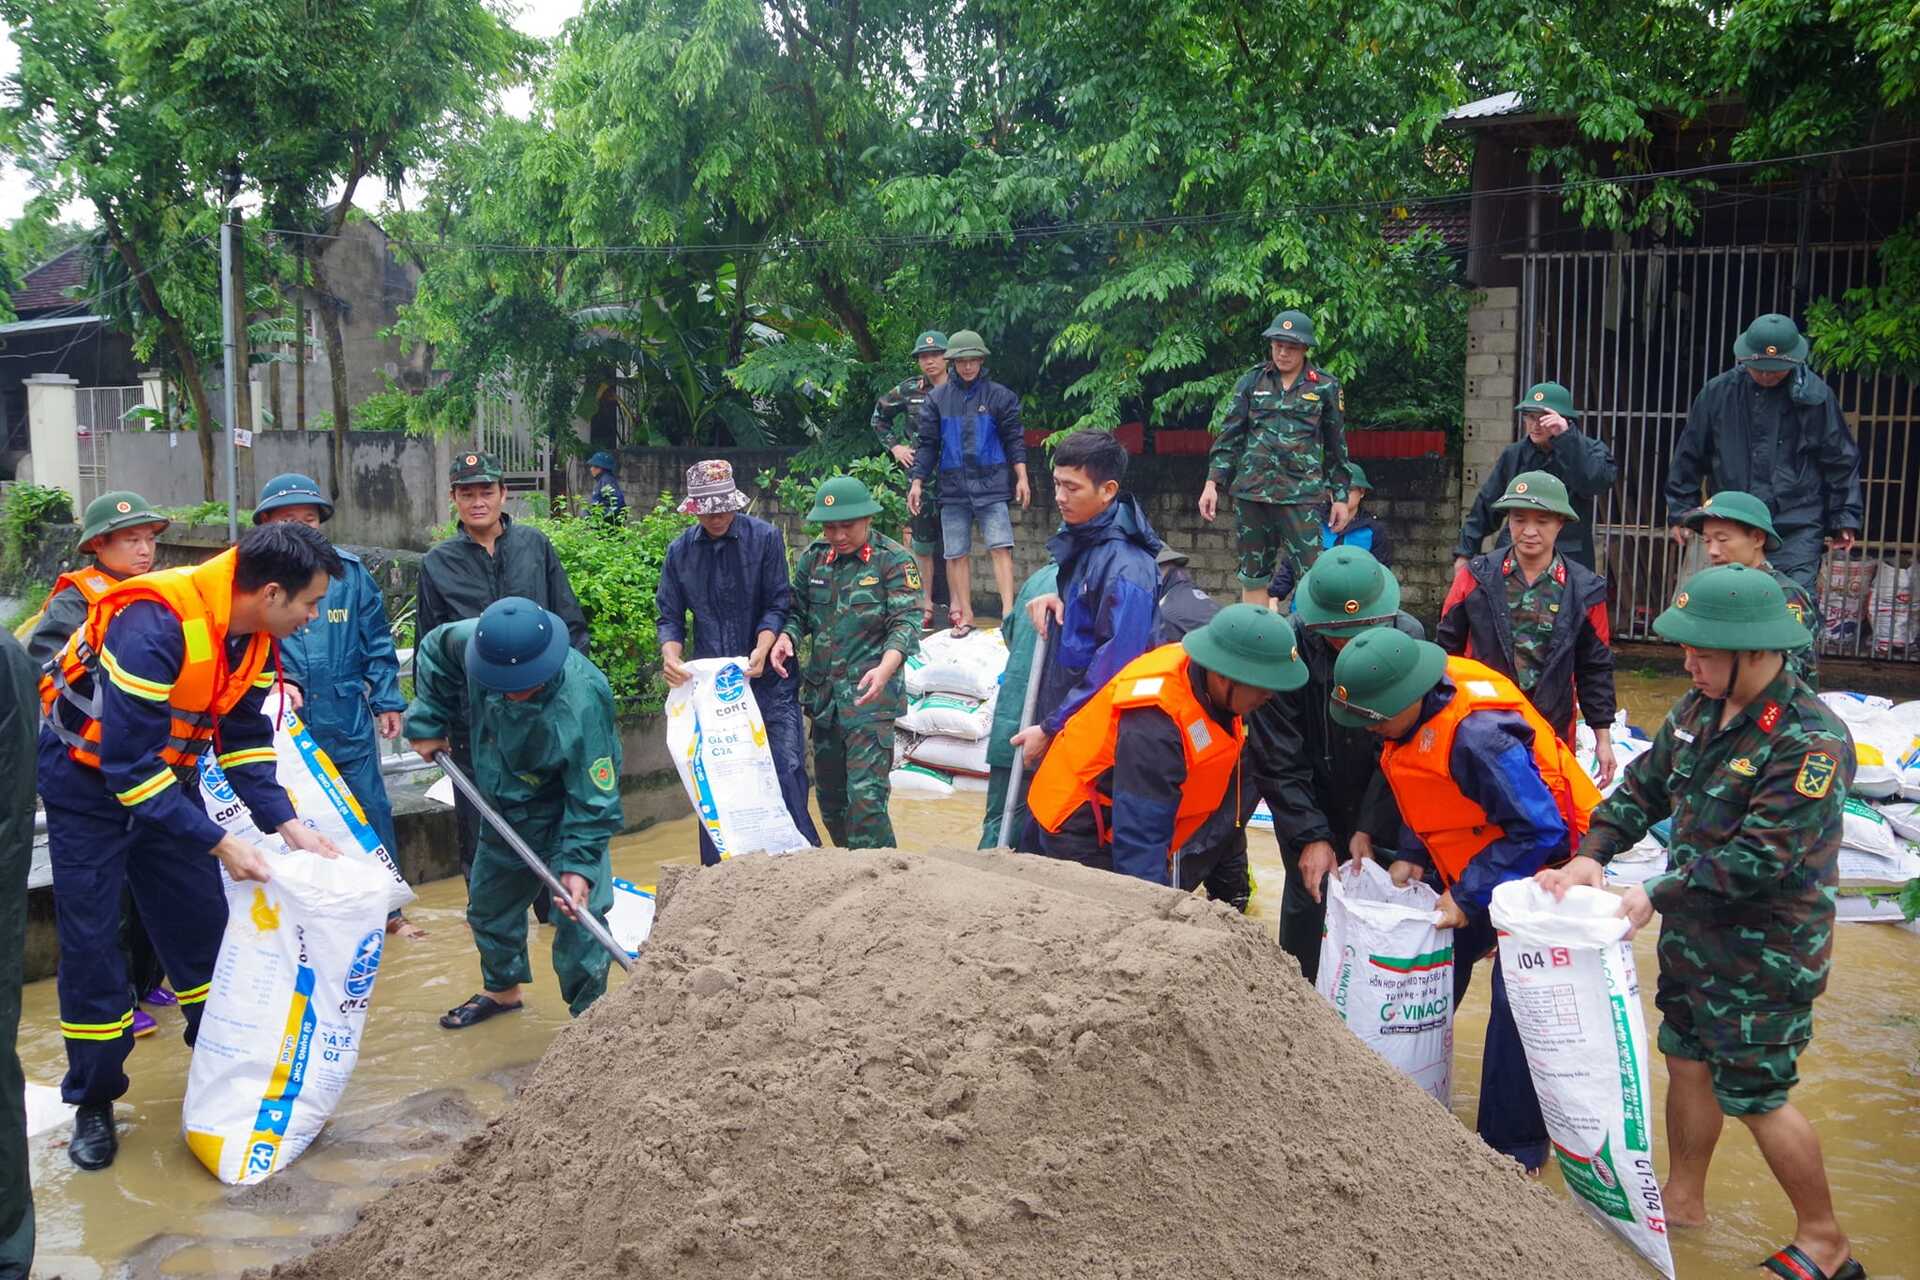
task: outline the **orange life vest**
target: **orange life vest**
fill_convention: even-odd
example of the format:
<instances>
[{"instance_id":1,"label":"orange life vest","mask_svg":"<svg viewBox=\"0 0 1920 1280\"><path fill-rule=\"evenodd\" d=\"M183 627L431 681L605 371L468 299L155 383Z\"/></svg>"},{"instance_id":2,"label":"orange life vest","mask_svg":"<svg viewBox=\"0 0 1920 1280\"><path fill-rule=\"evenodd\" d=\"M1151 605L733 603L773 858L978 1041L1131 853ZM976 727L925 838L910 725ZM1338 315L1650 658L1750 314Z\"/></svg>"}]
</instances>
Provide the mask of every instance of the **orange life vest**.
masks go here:
<instances>
[{"instance_id":1,"label":"orange life vest","mask_svg":"<svg viewBox=\"0 0 1920 1280\"><path fill-rule=\"evenodd\" d=\"M1160 709L1178 725L1187 771L1169 853L1180 848L1217 811L1237 767L1246 733L1238 716L1224 727L1210 716L1192 692L1189 656L1178 643L1157 647L1125 666L1062 727L1035 774L1028 796L1028 809L1045 830L1056 833L1081 806L1092 803L1102 836L1110 825L1103 810L1112 800L1099 794L1096 781L1112 767L1119 719L1123 712L1148 706Z\"/></svg>"},{"instance_id":2,"label":"orange life vest","mask_svg":"<svg viewBox=\"0 0 1920 1280\"><path fill-rule=\"evenodd\" d=\"M139 696L168 703L172 719L168 742L160 754L174 768L193 768L216 735L218 718L232 710L260 678L274 650L273 639L265 632L254 633L239 665L230 667L225 651L231 613L237 550L230 549L199 565L156 571L117 583L91 604L87 619L40 680L42 719L67 746L73 760L99 769L101 679L109 678ZM115 670L102 645L110 622L127 606L142 599L160 602L180 619L185 651L179 671L169 685ZM80 711L82 719L77 729L55 711L61 700Z\"/></svg>"},{"instance_id":3,"label":"orange life vest","mask_svg":"<svg viewBox=\"0 0 1920 1280\"><path fill-rule=\"evenodd\" d=\"M1591 812L1601 802L1598 790L1574 755L1510 679L1473 659L1450 657L1445 670L1456 691L1450 703L1403 742L1386 742L1381 753L1381 765L1408 827L1421 837L1445 883L1453 884L1474 856L1505 834L1501 825L1489 822L1485 810L1462 794L1450 773L1451 750L1460 724L1475 710L1502 710L1521 715L1533 731L1532 756L1568 827L1571 853L1588 829Z\"/></svg>"},{"instance_id":4,"label":"orange life vest","mask_svg":"<svg viewBox=\"0 0 1920 1280\"><path fill-rule=\"evenodd\" d=\"M90 609L109 591L118 584L118 580L95 565L63 573L56 581L38 610L15 629L14 636L24 644L44 617L54 598L69 586L78 591Z\"/></svg>"}]
</instances>

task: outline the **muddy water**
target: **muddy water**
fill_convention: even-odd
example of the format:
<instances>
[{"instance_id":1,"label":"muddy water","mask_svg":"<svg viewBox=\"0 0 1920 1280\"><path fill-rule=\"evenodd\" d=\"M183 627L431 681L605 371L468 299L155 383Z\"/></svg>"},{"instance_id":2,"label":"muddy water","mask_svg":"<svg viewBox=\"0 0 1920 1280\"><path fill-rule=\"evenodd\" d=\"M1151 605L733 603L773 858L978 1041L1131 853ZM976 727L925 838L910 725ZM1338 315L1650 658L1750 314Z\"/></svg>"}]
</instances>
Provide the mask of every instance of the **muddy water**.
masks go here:
<instances>
[{"instance_id":1,"label":"muddy water","mask_svg":"<svg viewBox=\"0 0 1920 1280\"><path fill-rule=\"evenodd\" d=\"M392 1181L425 1170L510 1101L512 1091L566 1020L535 930L534 981L526 1009L462 1034L440 1031L433 1019L476 989L477 969L463 928L461 888L449 881L426 886L411 914L432 936L390 948L350 1096L319 1143L298 1162L259 1187L237 1190L220 1187L188 1154L177 1133L186 1063L177 1014L161 1010L162 1032L138 1044L129 1064L133 1087L119 1108L123 1147L118 1164L106 1174L79 1174L64 1155L65 1125L39 1135L31 1146L41 1238L36 1276L224 1276L297 1253L315 1236L342 1228ZM1795 1098L1819 1126L1844 1223L1874 1275L1920 1277L1920 1221L1913 1189L1920 1177L1920 1010L1909 994L1920 965L1920 937L1887 926L1853 925L1840 929L1835 972ZM1674 1237L1680 1275L1734 1276L1791 1233L1791 1214L1745 1130L1730 1124L1715 1162L1712 1226ZM983 797L895 802L894 821L903 847L955 844L977 828ZM20 1048L29 1081L57 1085L63 1061L52 982L26 989ZM666 824L616 844L616 872L649 884L662 864L694 862L692 822ZM1471 1124L1486 1006L1484 985L1470 993L1460 1018L1455 1112ZM1636 723L1653 723L1677 688L1672 679L1623 677L1623 696ZM1256 917L1272 920L1278 911L1280 868L1269 838L1255 836ZM1650 934L1637 947L1650 1026L1653 955ZM1664 1095L1664 1072L1656 1062L1655 1093Z\"/></svg>"}]
</instances>

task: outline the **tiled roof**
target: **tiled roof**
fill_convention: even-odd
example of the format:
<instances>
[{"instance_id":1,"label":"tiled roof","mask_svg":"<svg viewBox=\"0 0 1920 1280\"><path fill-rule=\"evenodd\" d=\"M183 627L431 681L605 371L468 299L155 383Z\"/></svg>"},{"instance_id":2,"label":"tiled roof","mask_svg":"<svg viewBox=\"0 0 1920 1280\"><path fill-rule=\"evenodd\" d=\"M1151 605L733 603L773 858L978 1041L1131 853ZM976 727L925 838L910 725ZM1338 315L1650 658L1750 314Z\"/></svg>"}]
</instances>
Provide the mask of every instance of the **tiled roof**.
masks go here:
<instances>
[{"instance_id":1,"label":"tiled roof","mask_svg":"<svg viewBox=\"0 0 1920 1280\"><path fill-rule=\"evenodd\" d=\"M1463 122L1516 114L1526 111L1526 106L1518 92L1508 92L1480 99L1463 105L1455 109L1445 117L1447 122Z\"/></svg>"},{"instance_id":2,"label":"tiled roof","mask_svg":"<svg viewBox=\"0 0 1920 1280\"><path fill-rule=\"evenodd\" d=\"M1425 229L1436 232L1449 248L1464 249L1470 244L1471 211L1468 202L1463 201L1422 209L1410 209L1405 217L1388 216L1381 232L1388 243L1401 243L1409 239L1419 230Z\"/></svg>"},{"instance_id":3,"label":"tiled roof","mask_svg":"<svg viewBox=\"0 0 1920 1280\"><path fill-rule=\"evenodd\" d=\"M23 275L20 288L11 294L12 309L23 319L33 318L34 313L54 310L87 311L85 302L70 296L68 291L86 286L90 275L87 246L79 245L69 249Z\"/></svg>"}]
</instances>

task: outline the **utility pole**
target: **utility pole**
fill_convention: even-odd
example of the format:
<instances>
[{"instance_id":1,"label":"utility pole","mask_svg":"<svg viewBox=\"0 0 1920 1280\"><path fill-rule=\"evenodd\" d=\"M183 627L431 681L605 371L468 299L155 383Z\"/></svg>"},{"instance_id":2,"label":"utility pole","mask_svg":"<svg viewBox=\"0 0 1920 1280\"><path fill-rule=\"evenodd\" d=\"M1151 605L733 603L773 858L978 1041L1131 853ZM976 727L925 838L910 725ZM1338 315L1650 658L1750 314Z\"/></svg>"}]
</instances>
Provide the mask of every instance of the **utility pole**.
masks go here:
<instances>
[{"instance_id":1,"label":"utility pole","mask_svg":"<svg viewBox=\"0 0 1920 1280\"><path fill-rule=\"evenodd\" d=\"M233 270L233 225L230 208L224 212L221 228L221 284L223 327L224 380L224 408L227 428L226 433L228 530L230 544L238 542L237 499L237 446L235 433L238 428L237 413L237 339L235 329L235 305Z\"/></svg>"}]
</instances>

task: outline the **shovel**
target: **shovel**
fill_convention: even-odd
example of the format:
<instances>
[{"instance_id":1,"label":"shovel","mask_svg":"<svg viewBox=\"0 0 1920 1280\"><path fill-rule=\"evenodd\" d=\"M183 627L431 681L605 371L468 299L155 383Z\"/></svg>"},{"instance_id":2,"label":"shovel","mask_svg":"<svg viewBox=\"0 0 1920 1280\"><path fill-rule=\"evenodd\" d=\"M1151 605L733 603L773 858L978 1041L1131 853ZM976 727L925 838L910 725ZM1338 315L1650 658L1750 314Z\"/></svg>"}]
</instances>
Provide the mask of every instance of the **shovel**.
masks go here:
<instances>
[{"instance_id":1,"label":"shovel","mask_svg":"<svg viewBox=\"0 0 1920 1280\"><path fill-rule=\"evenodd\" d=\"M572 896L552 871L505 821L455 763L447 751L435 752L432 760L533 873L559 898L570 901ZM625 971L631 973L634 967L632 959L591 911L583 908L578 911L575 919L612 957Z\"/></svg>"},{"instance_id":2,"label":"shovel","mask_svg":"<svg viewBox=\"0 0 1920 1280\"><path fill-rule=\"evenodd\" d=\"M1018 732L1023 732L1032 724L1036 710L1040 679L1048 650L1049 637L1043 633L1036 637L1029 668ZM1007 793L1002 814L999 848L1013 849L1011 825L1017 809L1026 761L1024 749L1016 751L1011 765Z\"/></svg>"}]
</instances>

